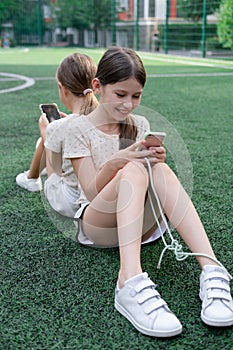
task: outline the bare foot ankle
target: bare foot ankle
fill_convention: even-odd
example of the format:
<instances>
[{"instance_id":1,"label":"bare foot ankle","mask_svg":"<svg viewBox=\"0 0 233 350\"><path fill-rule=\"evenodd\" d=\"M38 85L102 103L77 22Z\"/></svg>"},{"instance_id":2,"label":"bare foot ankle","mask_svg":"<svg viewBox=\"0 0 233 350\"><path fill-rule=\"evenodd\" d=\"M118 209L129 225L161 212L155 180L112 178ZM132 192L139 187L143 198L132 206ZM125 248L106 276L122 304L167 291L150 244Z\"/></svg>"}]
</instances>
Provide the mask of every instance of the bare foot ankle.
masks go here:
<instances>
[{"instance_id":1,"label":"bare foot ankle","mask_svg":"<svg viewBox=\"0 0 233 350\"><path fill-rule=\"evenodd\" d=\"M141 271L138 271L134 273L126 273L128 274L119 273L118 278L118 286L121 290L122 287L124 287L124 282L133 277L142 273L142 269Z\"/></svg>"}]
</instances>

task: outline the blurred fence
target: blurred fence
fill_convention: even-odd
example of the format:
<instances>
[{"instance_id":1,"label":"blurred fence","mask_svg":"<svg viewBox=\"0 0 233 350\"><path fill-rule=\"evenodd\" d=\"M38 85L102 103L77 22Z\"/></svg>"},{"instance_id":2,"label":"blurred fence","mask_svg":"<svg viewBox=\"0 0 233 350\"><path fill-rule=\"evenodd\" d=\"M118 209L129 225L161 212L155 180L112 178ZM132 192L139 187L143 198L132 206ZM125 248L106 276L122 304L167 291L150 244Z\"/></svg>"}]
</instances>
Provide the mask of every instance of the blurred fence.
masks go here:
<instances>
[{"instance_id":1,"label":"blurred fence","mask_svg":"<svg viewBox=\"0 0 233 350\"><path fill-rule=\"evenodd\" d=\"M4 11L0 11L0 35L2 47L38 45L59 46L102 47L107 47L113 44L131 47L139 50L169 53L176 51L185 52L202 56L219 54L228 55L233 53L228 49L224 49L218 40L217 31L218 20L217 15L220 0L136 0L117 1L109 0L109 4L111 16L105 24L100 27L98 22L93 24L87 24L86 29L71 27L62 27L54 11L57 5L56 0L26 0L22 1L18 0L20 6L6 16ZM87 3L94 3L93 0L83 0Z\"/></svg>"},{"instance_id":2,"label":"blurred fence","mask_svg":"<svg viewBox=\"0 0 233 350\"><path fill-rule=\"evenodd\" d=\"M178 0L176 1L166 1L166 17L165 22L161 21L159 26L160 36L164 52L172 51L176 50L187 51L194 54L200 54L203 58L208 54L213 55L222 53L224 55L231 54L230 50L223 47L218 40L218 18L219 6L221 2L220 0L207 0L197 1Z\"/></svg>"}]
</instances>

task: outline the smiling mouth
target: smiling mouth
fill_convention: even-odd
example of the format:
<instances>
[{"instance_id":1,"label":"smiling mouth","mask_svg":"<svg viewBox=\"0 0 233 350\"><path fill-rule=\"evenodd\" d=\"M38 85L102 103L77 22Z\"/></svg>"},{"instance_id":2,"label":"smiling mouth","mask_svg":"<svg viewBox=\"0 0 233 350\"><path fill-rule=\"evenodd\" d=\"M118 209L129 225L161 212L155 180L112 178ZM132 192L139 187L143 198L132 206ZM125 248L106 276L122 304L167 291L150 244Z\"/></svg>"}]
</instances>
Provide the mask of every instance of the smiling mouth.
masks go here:
<instances>
[{"instance_id":1,"label":"smiling mouth","mask_svg":"<svg viewBox=\"0 0 233 350\"><path fill-rule=\"evenodd\" d=\"M130 110L124 110L118 109L118 111L122 114L129 114L130 112Z\"/></svg>"}]
</instances>

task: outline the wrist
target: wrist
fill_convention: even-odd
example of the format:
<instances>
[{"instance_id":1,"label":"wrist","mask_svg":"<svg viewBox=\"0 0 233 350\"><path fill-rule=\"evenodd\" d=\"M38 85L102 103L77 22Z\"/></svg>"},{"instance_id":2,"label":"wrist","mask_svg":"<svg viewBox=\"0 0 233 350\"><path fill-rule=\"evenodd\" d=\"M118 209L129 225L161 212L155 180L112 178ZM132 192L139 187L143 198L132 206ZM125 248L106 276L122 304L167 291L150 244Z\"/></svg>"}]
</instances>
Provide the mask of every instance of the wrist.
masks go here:
<instances>
[{"instance_id":1,"label":"wrist","mask_svg":"<svg viewBox=\"0 0 233 350\"><path fill-rule=\"evenodd\" d=\"M115 175L115 174L119 169L119 167L115 159L111 159L107 161L104 165L105 168L107 169L105 170L112 174Z\"/></svg>"}]
</instances>

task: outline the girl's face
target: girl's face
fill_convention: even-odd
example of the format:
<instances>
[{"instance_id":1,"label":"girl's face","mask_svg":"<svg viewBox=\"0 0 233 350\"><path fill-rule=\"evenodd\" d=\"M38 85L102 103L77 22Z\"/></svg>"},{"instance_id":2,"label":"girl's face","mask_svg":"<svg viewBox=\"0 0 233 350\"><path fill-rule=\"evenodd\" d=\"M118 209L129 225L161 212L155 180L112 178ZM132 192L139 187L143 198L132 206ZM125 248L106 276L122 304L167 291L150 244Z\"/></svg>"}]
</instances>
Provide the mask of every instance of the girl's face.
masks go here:
<instances>
[{"instance_id":1,"label":"girl's face","mask_svg":"<svg viewBox=\"0 0 233 350\"><path fill-rule=\"evenodd\" d=\"M140 103L143 90L143 86L133 77L124 81L118 82L114 84L108 84L104 86L100 85L99 89L100 97L100 103L105 109L109 116L116 121L124 121L126 118Z\"/></svg>"}]
</instances>

